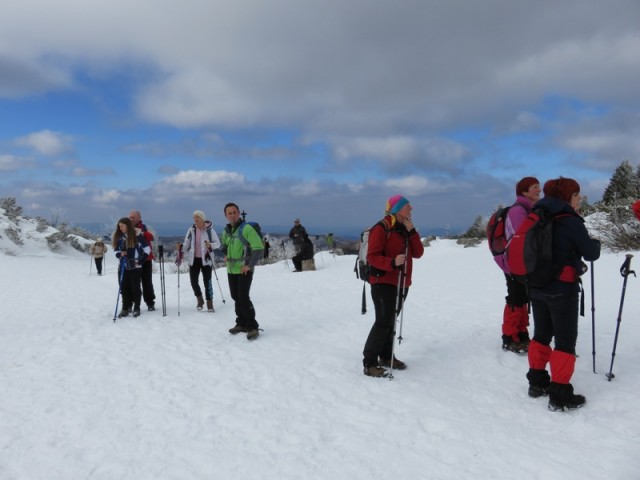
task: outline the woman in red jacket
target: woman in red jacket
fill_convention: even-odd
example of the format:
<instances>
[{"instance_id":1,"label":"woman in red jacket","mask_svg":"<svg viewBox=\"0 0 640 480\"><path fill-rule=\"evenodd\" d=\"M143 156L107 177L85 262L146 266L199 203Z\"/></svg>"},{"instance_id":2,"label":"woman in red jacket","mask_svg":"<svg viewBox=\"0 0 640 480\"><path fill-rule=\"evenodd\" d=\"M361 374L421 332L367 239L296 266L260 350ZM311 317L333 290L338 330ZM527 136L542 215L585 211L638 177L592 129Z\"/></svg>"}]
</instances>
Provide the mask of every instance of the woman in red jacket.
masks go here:
<instances>
[{"instance_id":1,"label":"woman in red jacket","mask_svg":"<svg viewBox=\"0 0 640 480\"><path fill-rule=\"evenodd\" d=\"M371 273L368 280L371 285L371 294L375 309L375 320L364 347L363 355L364 375L383 378L389 374L383 367L392 367L398 369L406 369L406 364L394 357L391 363L395 328L395 320L401 309L411 284L412 266L412 259L422 257L424 250L420 237L411 220L412 207L406 198L396 194L387 201L385 212L386 216L371 229L369 234L367 260L371 268Z\"/></svg>"}]
</instances>

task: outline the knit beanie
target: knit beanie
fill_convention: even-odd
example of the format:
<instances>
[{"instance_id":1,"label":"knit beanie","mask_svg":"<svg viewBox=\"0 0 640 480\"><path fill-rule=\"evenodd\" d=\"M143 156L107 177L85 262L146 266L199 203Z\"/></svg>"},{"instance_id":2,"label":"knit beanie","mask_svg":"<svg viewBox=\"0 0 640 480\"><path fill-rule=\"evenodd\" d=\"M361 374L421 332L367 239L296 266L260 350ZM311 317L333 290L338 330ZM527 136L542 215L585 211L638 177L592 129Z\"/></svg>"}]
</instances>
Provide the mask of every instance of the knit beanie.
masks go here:
<instances>
[{"instance_id":1,"label":"knit beanie","mask_svg":"<svg viewBox=\"0 0 640 480\"><path fill-rule=\"evenodd\" d=\"M386 204L385 213L388 214L395 214L397 213L410 202L404 197L400 195L394 195L387 200Z\"/></svg>"},{"instance_id":2,"label":"knit beanie","mask_svg":"<svg viewBox=\"0 0 640 480\"><path fill-rule=\"evenodd\" d=\"M538 179L534 177L524 177L517 183L516 188L516 196L520 196L524 192L528 191L530 187L536 184L540 183Z\"/></svg>"},{"instance_id":3,"label":"knit beanie","mask_svg":"<svg viewBox=\"0 0 640 480\"><path fill-rule=\"evenodd\" d=\"M197 210L193 212L193 216L197 216L201 218L204 222L206 220L206 216L204 212L200 210Z\"/></svg>"}]
</instances>

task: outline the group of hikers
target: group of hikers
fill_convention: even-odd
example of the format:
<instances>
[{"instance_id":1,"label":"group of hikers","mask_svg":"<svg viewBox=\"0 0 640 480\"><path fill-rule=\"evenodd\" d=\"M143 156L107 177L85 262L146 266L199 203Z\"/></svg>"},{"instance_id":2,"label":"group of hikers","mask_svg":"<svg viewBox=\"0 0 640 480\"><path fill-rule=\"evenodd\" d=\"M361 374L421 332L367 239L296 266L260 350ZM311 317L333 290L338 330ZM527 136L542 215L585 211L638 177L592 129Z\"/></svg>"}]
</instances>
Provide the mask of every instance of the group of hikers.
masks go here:
<instances>
[{"instance_id":1,"label":"group of hikers","mask_svg":"<svg viewBox=\"0 0 640 480\"><path fill-rule=\"evenodd\" d=\"M574 179L563 177L546 181L543 188L536 177L524 177L515 186L516 200L508 211L504 225L507 242L515 235L532 212L544 210L553 220L551 248L557 273L544 285L527 285L519 282L512 273L502 254L494 257L506 277L507 293L501 329L502 349L518 353L527 353L529 368L526 374L529 397L548 396L550 411L580 408L586 403L585 396L574 393L571 381L575 366L581 284L580 277L587 269L585 262L599 259L601 246L599 240L590 238L583 219L579 214L580 186ZM396 358L393 349L396 321L406 299L411 282L412 260L422 257L424 248L411 220L411 206L406 198L396 195L387 201L385 218L370 229L366 259L370 266L369 280L375 311L375 320L365 344L363 355L364 374L373 377L387 377L390 373L388 369L406 369L406 363ZM529 306L533 314L534 331L531 339L529 335ZM640 218L640 203L638 203L638 218Z\"/></svg>"},{"instance_id":2,"label":"group of hikers","mask_svg":"<svg viewBox=\"0 0 640 480\"><path fill-rule=\"evenodd\" d=\"M187 231L183 242L176 243L176 263L179 267L185 260L189 266L190 283L196 300L196 310L203 310L206 302L207 311L214 312L213 299L212 274L215 267L214 250L222 251L226 265L230 294L234 301L236 324L228 330L232 334L245 333L249 340L257 339L260 330L250 292L255 266L267 255L268 241L266 236L263 240L258 226L244 220L236 203L229 203L223 207L227 223L220 238L202 210L194 210L193 223ZM142 221L139 210L132 210L128 216L119 219L112 237L112 246L119 263L118 274L122 307L116 317L121 318L131 315L138 317L141 313L141 301L145 302L149 311L155 310L155 295L152 280L152 262L154 258L152 243L156 240L152 232ZM297 252L292 258L296 272L302 271L303 260L314 259L314 246L299 219L295 220L289 236ZM92 246L90 251L95 261L98 274L102 275L102 261L107 248L99 238ZM202 290L199 281L200 275L205 286Z\"/></svg>"},{"instance_id":3,"label":"group of hikers","mask_svg":"<svg viewBox=\"0 0 640 480\"><path fill-rule=\"evenodd\" d=\"M523 177L515 186L516 198L505 217L504 232L507 242L515 235L531 213L543 209L554 218L552 245L554 262L559 271L546 285L525 285L516 279L502 254L493 257L504 274L507 288L501 328L502 348L506 351L528 355L529 368L526 374L529 397L548 396L550 410L576 409L585 405L585 397L575 393L571 381L575 366L581 284L580 277L587 270L585 262L596 261L600 255L600 241L591 238L579 213L580 185L574 179L561 177L547 181L542 187L536 177ZM413 206L405 196L395 194L386 201L384 217L369 230L366 258L369 267L367 280L371 286L371 296L375 309L375 319L364 344L363 355L364 375L381 378L389 376L392 369L404 370L408 365L394 356L394 343L397 322L412 283L413 260L424 256L424 246L411 218ZM230 294L235 304L236 324L228 330L232 334L245 333L250 340L257 338L260 330L250 292L255 267L264 256L264 245L259 229L244 221L236 203L228 203L223 207L227 223L220 239L202 209L193 212L193 225L188 229L183 242L176 245L178 264L185 259L189 265L189 275L198 310L213 311L212 271L214 267L214 250L221 249L226 263ZM151 268L153 235L141 220L140 212L135 210L118 221L111 243L120 264L119 272L123 307L118 316L140 315L140 304L143 299L149 310L154 310L155 297L151 280ZM313 257L313 246L305 229L297 217L288 235L297 250L293 260L296 272L302 271L302 260ZM529 335L529 310L533 313L533 336ZM201 273L204 281L204 293L197 282ZM640 218L640 201L635 214Z\"/></svg>"}]
</instances>

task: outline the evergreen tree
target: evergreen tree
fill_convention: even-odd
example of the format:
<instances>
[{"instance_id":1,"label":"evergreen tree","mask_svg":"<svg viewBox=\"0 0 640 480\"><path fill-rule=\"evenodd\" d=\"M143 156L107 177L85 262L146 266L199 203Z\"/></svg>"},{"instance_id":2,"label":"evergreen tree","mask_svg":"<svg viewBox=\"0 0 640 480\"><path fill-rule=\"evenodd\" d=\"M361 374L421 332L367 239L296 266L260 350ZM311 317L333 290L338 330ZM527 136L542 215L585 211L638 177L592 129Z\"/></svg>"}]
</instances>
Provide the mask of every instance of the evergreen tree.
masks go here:
<instances>
[{"instance_id":1,"label":"evergreen tree","mask_svg":"<svg viewBox=\"0 0 640 480\"><path fill-rule=\"evenodd\" d=\"M640 177L633 170L629 162L625 160L618 166L613 174L607 187L603 195L602 204L609 206L617 206L622 204L626 204L631 200L637 199L640 195Z\"/></svg>"}]
</instances>

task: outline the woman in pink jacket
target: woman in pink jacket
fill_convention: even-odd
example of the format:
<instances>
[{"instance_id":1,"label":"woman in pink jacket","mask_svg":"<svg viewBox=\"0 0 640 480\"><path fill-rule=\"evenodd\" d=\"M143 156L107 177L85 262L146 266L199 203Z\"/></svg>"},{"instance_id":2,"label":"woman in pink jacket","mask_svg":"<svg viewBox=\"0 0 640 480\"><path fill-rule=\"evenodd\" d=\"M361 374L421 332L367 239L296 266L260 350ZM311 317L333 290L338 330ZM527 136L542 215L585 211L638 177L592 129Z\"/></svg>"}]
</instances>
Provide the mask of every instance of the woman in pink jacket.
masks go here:
<instances>
[{"instance_id":1,"label":"woman in pink jacket","mask_svg":"<svg viewBox=\"0 0 640 480\"><path fill-rule=\"evenodd\" d=\"M525 286L517 282L511 275L505 262L500 262L496 256L496 260L505 274L507 289L506 303L503 312L502 335L502 350L518 353L526 353L530 340L528 330L529 323L528 306L528 296ZM534 177L524 177L516 184L516 193L517 197L515 202L508 211L505 226L505 236L508 241L518 229L524 220L532 210L533 206L540 198L541 188L538 179Z\"/></svg>"}]
</instances>

